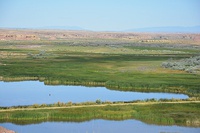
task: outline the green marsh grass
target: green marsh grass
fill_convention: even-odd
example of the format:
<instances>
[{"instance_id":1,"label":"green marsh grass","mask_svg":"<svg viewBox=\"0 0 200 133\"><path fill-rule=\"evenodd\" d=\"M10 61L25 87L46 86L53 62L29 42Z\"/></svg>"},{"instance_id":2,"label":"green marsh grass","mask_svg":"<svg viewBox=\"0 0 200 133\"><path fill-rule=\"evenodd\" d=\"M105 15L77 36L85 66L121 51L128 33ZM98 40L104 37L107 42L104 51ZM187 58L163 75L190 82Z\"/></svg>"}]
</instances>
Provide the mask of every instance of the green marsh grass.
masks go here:
<instances>
[{"instance_id":1,"label":"green marsh grass","mask_svg":"<svg viewBox=\"0 0 200 133\"><path fill-rule=\"evenodd\" d=\"M72 108L48 109L28 110L8 111L0 112L0 122L10 122L18 124L25 124L38 123L46 121L66 121L73 122L71 121L77 122L86 121L94 119L120 120L131 119L137 119L150 124L169 125L195 126L200 127L199 123L200 119L199 115L200 111L200 104L198 103L157 103L151 104L145 103L147 104L127 105L118 105L112 106L112 105L93 107L82 107Z\"/></svg>"},{"instance_id":2,"label":"green marsh grass","mask_svg":"<svg viewBox=\"0 0 200 133\"><path fill-rule=\"evenodd\" d=\"M0 65L0 74L3 78L3 80L10 79L10 80L19 78L24 79L22 78L30 77L30 79L39 79L43 81L47 84L57 84L92 85L105 86L112 89L131 91L144 91L175 92L185 93L191 95L195 94L199 94L200 79L200 75L196 75L187 73L181 71L171 70L165 69L161 67L161 63L166 60L170 58L182 58L190 56L188 55L151 55L111 54L91 53L69 52L50 51L46 51L46 55L42 58L33 58L29 56L25 58L6 58L1 59L1 63L6 65ZM39 51L34 53L39 55Z\"/></svg>"},{"instance_id":3,"label":"green marsh grass","mask_svg":"<svg viewBox=\"0 0 200 133\"><path fill-rule=\"evenodd\" d=\"M169 48L167 44L150 44L144 43L138 44L134 42L117 39L97 39L72 39L63 41L50 41L46 40L38 41L0 41L0 80L5 81L35 80L39 80L47 84L54 84L97 86L104 86L108 88L123 91L167 92L182 93L189 95L193 99L198 99L200 96L200 75L188 73L182 71L166 69L161 67L161 64L169 59L181 59L190 57L199 53L200 49L194 49L193 46L182 46L177 45L175 49ZM111 106L74 108L52 109L26 110L10 111L0 112L0 122L10 122L18 124L26 124L37 123L45 121L83 121L95 119L110 119L115 120L132 119L136 119L153 124L175 125L194 126L198 126L200 119L199 117L200 103L166 103L148 104L148 102L144 105L121 105ZM37 109L40 105L36 104L32 106ZM72 106L71 102L66 106Z\"/></svg>"}]
</instances>

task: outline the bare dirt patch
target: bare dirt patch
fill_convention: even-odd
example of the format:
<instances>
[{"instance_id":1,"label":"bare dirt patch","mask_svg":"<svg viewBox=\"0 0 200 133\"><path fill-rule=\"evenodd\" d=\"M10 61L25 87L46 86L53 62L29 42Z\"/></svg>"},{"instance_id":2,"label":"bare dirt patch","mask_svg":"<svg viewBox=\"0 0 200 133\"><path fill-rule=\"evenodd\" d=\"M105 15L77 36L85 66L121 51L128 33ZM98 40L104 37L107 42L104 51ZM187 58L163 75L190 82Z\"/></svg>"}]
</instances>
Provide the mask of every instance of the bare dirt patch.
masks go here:
<instances>
[{"instance_id":1,"label":"bare dirt patch","mask_svg":"<svg viewBox=\"0 0 200 133\"><path fill-rule=\"evenodd\" d=\"M35 45L17 45L17 48L22 48L23 49L23 48L40 48L40 47L43 47L41 45L37 45L35 44ZM44 45L43 45L44 46Z\"/></svg>"},{"instance_id":2,"label":"bare dirt patch","mask_svg":"<svg viewBox=\"0 0 200 133\"><path fill-rule=\"evenodd\" d=\"M0 127L0 133L16 133L14 131L10 130L7 129L1 126Z\"/></svg>"}]
</instances>

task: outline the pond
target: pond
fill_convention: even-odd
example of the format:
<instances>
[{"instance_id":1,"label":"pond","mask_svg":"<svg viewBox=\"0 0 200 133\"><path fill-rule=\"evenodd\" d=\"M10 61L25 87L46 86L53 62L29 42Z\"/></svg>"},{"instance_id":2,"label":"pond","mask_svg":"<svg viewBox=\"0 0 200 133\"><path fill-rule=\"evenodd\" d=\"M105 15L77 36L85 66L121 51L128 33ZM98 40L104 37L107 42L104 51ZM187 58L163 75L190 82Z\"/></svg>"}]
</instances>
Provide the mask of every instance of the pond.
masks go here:
<instances>
[{"instance_id":1,"label":"pond","mask_svg":"<svg viewBox=\"0 0 200 133\"><path fill-rule=\"evenodd\" d=\"M163 93L152 93L132 92L128 92L111 90L107 89L104 87L95 87L73 86L66 86L62 85L56 86L44 85L44 83L43 82L35 81L30 81L10 82L6 82L0 81L0 106L13 106L24 105L41 104L46 103L44 104L49 104L59 102L78 102L97 101L95 100L99 99L102 101L123 101L142 100L154 98L157 99L165 98L168 99L175 98L184 99L188 98L188 96L183 94Z\"/></svg>"},{"instance_id":2,"label":"pond","mask_svg":"<svg viewBox=\"0 0 200 133\"><path fill-rule=\"evenodd\" d=\"M132 120L116 121L100 120L102 119L98 120L93 120L85 122L78 123L72 122L46 122L38 124L24 125L17 125L9 123L0 123L0 126L16 131L18 133L61 133L65 132L70 133L198 133L200 132L200 128L191 127L171 126L166 126L152 125L141 122L137 120Z\"/></svg>"}]
</instances>

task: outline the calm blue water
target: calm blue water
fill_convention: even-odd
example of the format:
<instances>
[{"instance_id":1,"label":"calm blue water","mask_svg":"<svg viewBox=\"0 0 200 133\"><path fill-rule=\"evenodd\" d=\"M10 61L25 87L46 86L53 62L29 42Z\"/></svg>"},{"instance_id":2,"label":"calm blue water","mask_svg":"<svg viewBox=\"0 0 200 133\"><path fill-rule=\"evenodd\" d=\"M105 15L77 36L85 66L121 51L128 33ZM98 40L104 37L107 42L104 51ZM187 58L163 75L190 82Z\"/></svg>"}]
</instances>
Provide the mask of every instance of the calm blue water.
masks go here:
<instances>
[{"instance_id":1,"label":"calm blue water","mask_svg":"<svg viewBox=\"0 0 200 133\"><path fill-rule=\"evenodd\" d=\"M174 98L178 98L183 99L188 98L188 96L183 94L160 93L148 93L132 92L128 92L109 90L104 87L95 87L73 86L50 86L46 85L45 86L43 82L36 81L32 81L10 82L2 82L1 80L0 85L0 106L10 106L25 105L40 104L44 103L48 104L58 102L58 101L63 102L76 102L97 101L95 100L99 99L102 101L122 101L141 100L153 98L159 99L161 98L165 98L169 99Z\"/></svg>"},{"instance_id":2,"label":"calm blue water","mask_svg":"<svg viewBox=\"0 0 200 133\"><path fill-rule=\"evenodd\" d=\"M200 133L200 128L187 127L173 126L162 126L145 124L145 123L135 120L114 121L102 120L93 120L91 121L78 123L70 122L45 122L40 124L22 125L15 125L10 123L6 123L0 124L0 126L16 131L18 133Z\"/></svg>"},{"instance_id":3,"label":"calm blue water","mask_svg":"<svg viewBox=\"0 0 200 133\"><path fill-rule=\"evenodd\" d=\"M36 103L40 104L44 103L49 104L47 103L64 102L78 102L95 101L100 98L103 101L122 101L141 100L153 98L159 99L162 98L178 98L183 99L189 96L181 94L159 93L151 93L129 92L125 92L119 91L109 90L104 87L95 87L73 86L49 86L45 85L41 82L37 81L23 81L21 82L0 82L0 106L26 105L34 104ZM200 128L185 127L175 126L162 126L146 124L142 122L135 120L114 121L106 120L92 120L88 121L79 123L71 122L46 122L38 124L22 125L17 125L10 123L0 123L0 125L8 129L16 131L18 133L66 133L127 133L200 133Z\"/></svg>"}]
</instances>

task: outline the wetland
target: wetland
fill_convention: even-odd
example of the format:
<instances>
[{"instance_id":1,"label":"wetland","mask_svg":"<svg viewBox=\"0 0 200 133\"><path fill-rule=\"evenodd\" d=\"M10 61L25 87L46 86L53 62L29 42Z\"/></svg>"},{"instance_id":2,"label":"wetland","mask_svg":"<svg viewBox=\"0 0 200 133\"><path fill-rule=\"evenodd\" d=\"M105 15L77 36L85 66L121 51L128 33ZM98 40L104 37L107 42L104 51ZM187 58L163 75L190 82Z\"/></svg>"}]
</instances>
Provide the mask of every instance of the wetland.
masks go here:
<instances>
[{"instance_id":1,"label":"wetland","mask_svg":"<svg viewBox=\"0 0 200 133\"><path fill-rule=\"evenodd\" d=\"M150 35L135 33L101 33L70 31L39 31L40 35L33 30L16 30L8 32L10 30L1 30L1 36L5 37L0 42L0 125L18 132L24 132L38 128L42 131L46 127L54 126L64 130L64 126L69 127L70 132L78 132L77 127L86 132L95 132L110 131L114 132L114 128L109 129L101 127L106 123L112 127L116 127L116 125L121 125L121 129L127 132L136 130L129 126L142 126L137 131L147 128L153 132L154 127L156 131L163 132L199 132L200 122L200 105L199 101L200 95L200 76L199 61L200 45L198 40L199 34L188 34L189 38L184 37L186 34L148 34ZM25 40L21 40L17 38L17 34L32 34L36 37ZM96 127L88 129L87 125ZM13 34L11 37L6 34ZM55 35L55 39L50 38Z\"/></svg>"},{"instance_id":2,"label":"wetland","mask_svg":"<svg viewBox=\"0 0 200 133\"><path fill-rule=\"evenodd\" d=\"M22 81L20 82L0 82L0 86L1 86L0 90L1 94L0 95L0 105L1 107L12 106L27 105L40 104L48 104L60 102L64 103L71 102L79 103L84 102L94 102L97 100L105 101L109 102L120 101L127 101L140 100L155 99L159 100L160 99L173 99L171 98L178 99L187 99L188 97L189 96L183 94L163 93L158 93L132 92L128 91L124 92L124 91L109 90L104 87L95 87L73 86L58 86L54 85L54 86L45 85L41 82L35 81Z\"/></svg>"}]
</instances>

